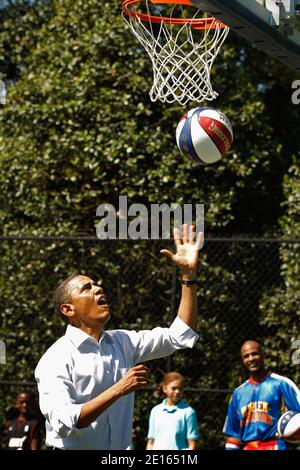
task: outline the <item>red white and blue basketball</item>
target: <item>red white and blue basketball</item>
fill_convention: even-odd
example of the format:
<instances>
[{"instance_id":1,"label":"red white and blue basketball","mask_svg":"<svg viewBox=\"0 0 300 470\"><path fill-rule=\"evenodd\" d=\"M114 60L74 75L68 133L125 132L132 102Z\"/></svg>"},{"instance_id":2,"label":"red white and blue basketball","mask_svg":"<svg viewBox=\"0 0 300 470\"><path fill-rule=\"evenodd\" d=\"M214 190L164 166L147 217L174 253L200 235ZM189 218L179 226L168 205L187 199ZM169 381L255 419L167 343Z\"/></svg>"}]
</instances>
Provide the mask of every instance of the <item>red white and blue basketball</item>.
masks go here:
<instances>
[{"instance_id":1,"label":"red white and blue basketball","mask_svg":"<svg viewBox=\"0 0 300 470\"><path fill-rule=\"evenodd\" d=\"M202 107L198 107L189 111L181 117L176 130L176 139L178 147L184 156L199 163L208 164L214 163L222 159L228 153L233 141L233 132L231 124L228 118L221 112L212 108Z\"/></svg>"},{"instance_id":2,"label":"red white and blue basketball","mask_svg":"<svg viewBox=\"0 0 300 470\"><path fill-rule=\"evenodd\" d=\"M280 418L277 425L277 430L280 438L285 440L291 443L300 443L300 412L294 411L286 411Z\"/></svg>"}]
</instances>

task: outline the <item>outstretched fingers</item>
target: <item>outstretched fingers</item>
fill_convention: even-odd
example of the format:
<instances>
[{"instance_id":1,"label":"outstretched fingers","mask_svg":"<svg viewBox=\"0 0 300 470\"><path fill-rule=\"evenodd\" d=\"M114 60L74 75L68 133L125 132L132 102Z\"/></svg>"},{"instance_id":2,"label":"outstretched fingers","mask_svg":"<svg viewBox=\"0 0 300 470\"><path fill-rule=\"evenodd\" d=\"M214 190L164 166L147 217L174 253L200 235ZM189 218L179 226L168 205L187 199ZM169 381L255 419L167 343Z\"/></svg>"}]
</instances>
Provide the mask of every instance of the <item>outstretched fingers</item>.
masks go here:
<instances>
[{"instance_id":1,"label":"outstretched fingers","mask_svg":"<svg viewBox=\"0 0 300 470\"><path fill-rule=\"evenodd\" d=\"M202 248L204 241L204 234L203 232L199 232L197 235L195 245L197 250L200 250Z\"/></svg>"},{"instance_id":2,"label":"outstretched fingers","mask_svg":"<svg viewBox=\"0 0 300 470\"><path fill-rule=\"evenodd\" d=\"M166 249L159 250L161 251L159 252L167 257L171 260L176 262L177 259L180 253L182 257L183 250L190 249L197 251L201 249L203 245L204 240L204 236L203 232L196 232L196 228L194 224L190 226L187 224L182 224L182 236L179 228L173 228L174 241L176 248L176 253L174 254L170 251ZM193 247L190 246L193 245Z\"/></svg>"},{"instance_id":3,"label":"outstretched fingers","mask_svg":"<svg viewBox=\"0 0 300 470\"><path fill-rule=\"evenodd\" d=\"M189 233L188 226L187 224L183 224L182 227L182 240L183 244L187 243L189 240L189 235L188 237Z\"/></svg>"},{"instance_id":4,"label":"outstretched fingers","mask_svg":"<svg viewBox=\"0 0 300 470\"><path fill-rule=\"evenodd\" d=\"M196 229L194 225L191 225L189 228L189 243L193 243L195 239L196 233Z\"/></svg>"},{"instance_id":5,"label":"outstretched fingers","mask_svg":"<svg viewBox=\"0 0 300 470\"><path fill-rule=\"evenodd\" d=\"M160 253L166 256L173 261L173 257L174 257L173 253L166 249L162 249L161 251L160 249Z\"/></svg>"},{"instance_id":6,"label":"outstretched fingers","mask_svg":"<svg viewBox=\"0 0 300 470\"><path fill-rule=\"evenodd\" d=\"M174 227L173 232L174 241L177 251L178 249L181 245L182 244L181 239L181 232L179 228L175 228Z\"/></svg>"}]
</instances>

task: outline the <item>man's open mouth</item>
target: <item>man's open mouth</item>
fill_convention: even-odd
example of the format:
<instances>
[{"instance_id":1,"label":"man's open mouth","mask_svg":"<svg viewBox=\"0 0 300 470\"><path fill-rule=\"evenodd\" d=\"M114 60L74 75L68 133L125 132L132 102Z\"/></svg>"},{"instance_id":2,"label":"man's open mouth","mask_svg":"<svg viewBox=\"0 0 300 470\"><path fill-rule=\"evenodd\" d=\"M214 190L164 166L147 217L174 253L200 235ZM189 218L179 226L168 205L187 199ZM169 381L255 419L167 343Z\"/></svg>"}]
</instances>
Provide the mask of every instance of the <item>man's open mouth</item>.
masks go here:
<instances>
[{"instance_id":1,"label":"man's open mouth","mask_svg":"<svg viewBox=\"0 0 300 470\"><path fill-rule=\"evenodd\" d=\"M102 305L107 305L107 300L105 296L103 295L101 295L98 300L97 303L97 304L101 306Z\"/></svg>"}]
</instances>

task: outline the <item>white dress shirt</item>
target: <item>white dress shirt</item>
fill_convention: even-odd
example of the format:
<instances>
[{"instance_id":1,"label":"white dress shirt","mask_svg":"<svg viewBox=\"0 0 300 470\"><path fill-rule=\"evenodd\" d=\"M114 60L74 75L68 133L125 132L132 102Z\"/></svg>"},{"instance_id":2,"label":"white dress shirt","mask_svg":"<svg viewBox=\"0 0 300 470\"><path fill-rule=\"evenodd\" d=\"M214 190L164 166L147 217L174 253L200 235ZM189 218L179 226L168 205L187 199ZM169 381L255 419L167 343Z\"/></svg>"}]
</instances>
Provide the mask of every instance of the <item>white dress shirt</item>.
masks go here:
<instances>
[{"instance_id":1,"label":"white dress shirt","mask_svg":"<svg viewBox=\"0 0 300 470\"><path fill-rule=\"evenodd\" d=\"M193 347L198 335L185 324L180 318L177 317L169 328L158 327L151 330L134 331L120 330L103 331L99 342L78 328L68 325L65 335L56 341L41 358L35 370L35 377L38 385L40 401L40 408L46 419L46 445L66 449L95 449L102 450L125 449L131 444L132 423L134 404L134 393L122 397L105 410L95 421L85 428L77 428L76 426L83 404L94 398L120 380L128 369L141 362L166 356L179 349Z\"/></svg>"}]
</instances>

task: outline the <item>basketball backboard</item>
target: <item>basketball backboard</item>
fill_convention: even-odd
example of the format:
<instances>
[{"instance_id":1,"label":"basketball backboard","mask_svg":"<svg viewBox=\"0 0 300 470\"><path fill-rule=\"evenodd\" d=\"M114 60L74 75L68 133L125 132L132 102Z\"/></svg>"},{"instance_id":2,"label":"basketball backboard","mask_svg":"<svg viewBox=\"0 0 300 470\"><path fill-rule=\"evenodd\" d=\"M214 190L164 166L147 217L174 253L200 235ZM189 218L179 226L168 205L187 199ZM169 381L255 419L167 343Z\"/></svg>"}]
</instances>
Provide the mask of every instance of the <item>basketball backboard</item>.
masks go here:
<instances>
[{"instance_id":1,"label":"basketball backboard","mask_svg":"<svg viewBox=\"0 0 300 470\"><path fill-rule=\"evenodd\" d=\"M296 71L300 71L300 0L190 0L194 5L209 13L226 24L234 31L259 47L271 56L283 62Z\"/></svg>"}]
</instances>

